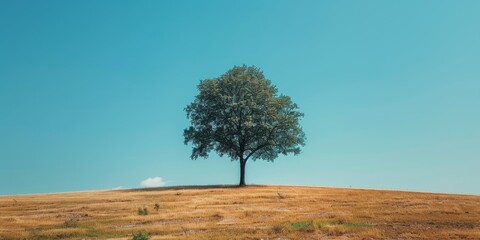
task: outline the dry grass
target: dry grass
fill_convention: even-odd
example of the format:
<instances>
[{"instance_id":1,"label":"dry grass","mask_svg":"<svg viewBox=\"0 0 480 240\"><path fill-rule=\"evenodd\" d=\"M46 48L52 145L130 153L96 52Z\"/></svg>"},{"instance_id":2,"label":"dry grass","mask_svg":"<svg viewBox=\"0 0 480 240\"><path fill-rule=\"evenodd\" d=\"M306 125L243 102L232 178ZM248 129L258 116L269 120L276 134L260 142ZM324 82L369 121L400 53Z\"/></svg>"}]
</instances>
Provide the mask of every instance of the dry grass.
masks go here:
<instances>
[{"instance_id":1,"label":"dry grass","mask_svg":"<svg viewBox=\"0 0 480 240\"><path fill-rule=\"evenodd\" d=\"M155 239L354 239L480 239L480 196L354 189L313 187L269 186L251 186L242 188L214 186L206 187L165 188L145 190L125 190L18 196L0 196L0 239L131 239L133 233L142 230L147 232ZM138 208L148 207L149 214L144 216L137 214ZM153 209L156 203L161 204L158 212Z\"/></svg>"}]
</instances>

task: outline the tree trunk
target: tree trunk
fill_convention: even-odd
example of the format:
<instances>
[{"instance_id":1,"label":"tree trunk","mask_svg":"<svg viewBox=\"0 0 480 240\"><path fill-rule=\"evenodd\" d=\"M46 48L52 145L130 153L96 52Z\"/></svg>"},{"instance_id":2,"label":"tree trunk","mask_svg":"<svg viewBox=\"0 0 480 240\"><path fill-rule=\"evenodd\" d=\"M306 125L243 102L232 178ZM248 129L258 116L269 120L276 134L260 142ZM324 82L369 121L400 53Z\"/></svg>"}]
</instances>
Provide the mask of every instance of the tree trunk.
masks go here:
<instances>
[{"instance_id":1,"label":"tree trunk","mask_svg":"<svg viewBox=\"0 0 480 240\"><path fill-rule=\"evenodd\" d=\"M245 161L242 157L240 160L240 181L239 186L243 186L247 185L245 183L245 171L246 159Z\"/></svg>"}]
</instances>

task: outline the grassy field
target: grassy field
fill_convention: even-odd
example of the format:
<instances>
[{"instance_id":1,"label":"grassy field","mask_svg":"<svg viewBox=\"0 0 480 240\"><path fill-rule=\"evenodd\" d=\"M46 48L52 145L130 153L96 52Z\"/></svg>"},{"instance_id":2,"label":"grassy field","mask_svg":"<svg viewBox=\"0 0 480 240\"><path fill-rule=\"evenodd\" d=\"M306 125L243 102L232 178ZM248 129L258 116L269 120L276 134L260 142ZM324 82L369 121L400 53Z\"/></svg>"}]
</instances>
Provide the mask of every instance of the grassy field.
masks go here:
<instances>
[{"instance_id":1,"label":"grassy field","mask_svg":"<svg viewBox=\"0 0 480 240\"><path fill-rule=\"evenodd\" d=\"M152 239L318 239L480 239L480 195L462 195L338 188L283 186L250 186L241 188L233 187L204 187L163 188L143 190L118 190L36 195L0 196L0 239L131 239L133 233L143 230L149 233ZM143 216L138 213L139 208L147 208L148 214ZM160 206L157 212L154 207L157 202Z\"/></svg>"}]
</instances>

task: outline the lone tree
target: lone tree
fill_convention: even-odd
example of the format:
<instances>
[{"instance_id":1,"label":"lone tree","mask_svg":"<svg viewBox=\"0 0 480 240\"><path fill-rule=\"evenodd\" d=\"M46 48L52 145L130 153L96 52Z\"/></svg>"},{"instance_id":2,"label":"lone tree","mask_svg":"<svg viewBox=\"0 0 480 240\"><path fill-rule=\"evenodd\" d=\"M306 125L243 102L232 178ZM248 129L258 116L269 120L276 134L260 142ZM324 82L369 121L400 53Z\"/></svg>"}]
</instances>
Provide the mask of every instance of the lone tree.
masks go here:
<instances>
[{"instance_id":1,"label":"lone tree","mask_svg":"<svg viewBox=\"0 0 480 240\"><path fill-rule=\"evenodd\" d=\"M286 155L289 153L300 154L300 146L304 146L305 136L303 131L299 124L299 120L304 114L298 111L298 106L287 96L278 94L277 88L267 80L260 69L254 66L243 65L234 67L220 77L201 81L198 87L199 92L194 101L185 108L187 115L192 125L184 130L185 144L192 143L193 147L191 158L196 159L200 157L207 158L210 151L214 150L221 156L226 155L230 157L232 161L239 160L240 164L240 186L245 186L245 164L250 159L256 160L260 159L272 161L280 154Z\"/></svg>"}]
</instances>

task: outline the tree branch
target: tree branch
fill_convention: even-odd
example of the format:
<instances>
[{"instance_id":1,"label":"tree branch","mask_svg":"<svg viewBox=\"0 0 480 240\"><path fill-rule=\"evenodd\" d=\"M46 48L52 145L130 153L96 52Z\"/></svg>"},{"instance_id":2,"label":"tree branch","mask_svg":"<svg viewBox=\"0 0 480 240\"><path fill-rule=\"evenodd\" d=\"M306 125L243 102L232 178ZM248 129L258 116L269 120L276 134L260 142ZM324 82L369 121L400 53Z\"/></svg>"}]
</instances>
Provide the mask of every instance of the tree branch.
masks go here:
<instances>
[{"instance_id":1,"label":"tree branch","mask_svg":"<svg viewBox=\"0 0 480 240\"><path fill-rule=\"evenodd\" d=\"M269 146L269 144L267 143L260 145L255 149L250 152L245 159L246 162L254 153L263 148Z\"/></svg>"}]
</instances>

